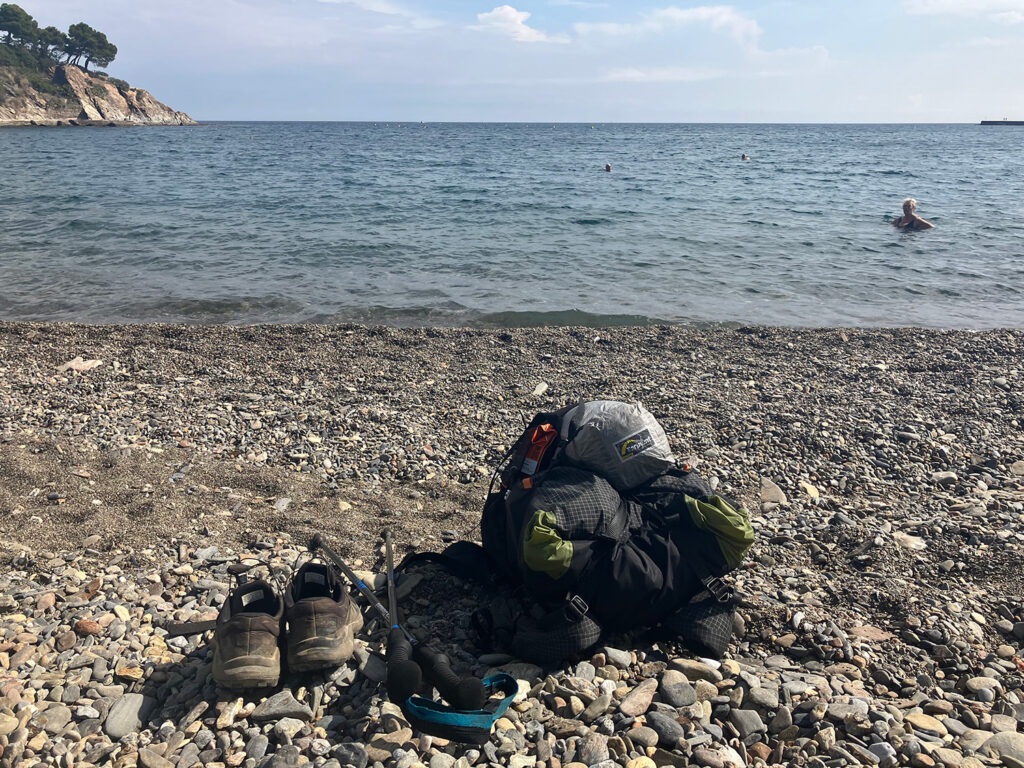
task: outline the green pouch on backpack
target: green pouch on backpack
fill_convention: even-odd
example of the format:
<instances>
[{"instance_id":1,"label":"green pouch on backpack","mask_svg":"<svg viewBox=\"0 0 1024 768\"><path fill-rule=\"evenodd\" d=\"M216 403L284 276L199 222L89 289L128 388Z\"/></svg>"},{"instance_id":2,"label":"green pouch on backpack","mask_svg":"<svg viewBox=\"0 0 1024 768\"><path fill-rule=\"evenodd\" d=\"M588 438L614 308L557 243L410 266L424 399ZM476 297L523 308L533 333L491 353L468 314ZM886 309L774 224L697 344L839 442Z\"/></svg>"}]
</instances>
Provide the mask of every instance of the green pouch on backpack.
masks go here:
<instances>
[{"instance_id":1,"label":"green pouch on backpack","mask_svg":"<svg viewBox=\"0 0 1024 768\"><path fill-rule=\"evenodd\" d=\"M708 501L700 501L687 495L685 500L694 525L713 534L717 539L724 558L730 570L738 567L753 544L755 537L753 529L750 523L749 512L743 507L735 508L718 495L710 497Z\"/></svg>"},{"instance_id":2,"label":"green pouch on backpack","mask_svg":"<svg viewBox=\"0 0 1024 768\"><path fill-rule=\"evenodd\" d=\"M532 571L545 573L553 579L558 579L567 574L572 564L573 545L561 537L555 527L557 522L554 514L538 509L528 523L526 536L523 543L523 557L525 565Z\"/></svg>"}]
</instances>

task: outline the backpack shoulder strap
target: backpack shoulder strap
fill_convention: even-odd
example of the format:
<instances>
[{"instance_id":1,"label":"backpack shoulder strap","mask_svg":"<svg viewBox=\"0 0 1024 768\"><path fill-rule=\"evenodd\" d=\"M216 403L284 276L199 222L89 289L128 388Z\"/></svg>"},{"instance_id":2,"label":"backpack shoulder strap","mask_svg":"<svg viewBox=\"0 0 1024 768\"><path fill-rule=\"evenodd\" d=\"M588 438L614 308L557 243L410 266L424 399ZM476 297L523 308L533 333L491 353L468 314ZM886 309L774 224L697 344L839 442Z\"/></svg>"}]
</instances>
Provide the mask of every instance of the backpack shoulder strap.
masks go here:
<instances>
[{"instance_id":1,"label":"backpack shoulder strap","mask_svg":"<svg viewBox=\"0 0 1024 768\"><path fill-rule=\"evenodd\" d=\"M498 571L492 559L482 547L470 541L457 541L450 545L441 553L427 552L407 554L395 569L396 574L402 572L412 566L428 564L439 565L455 576L473 581L484 582L491 580Z\"/></svg>"},{"instance_id":2,"label":"backpack shoulder strap","mask_svg":"<svg viewBox=\"0 0 1024 768\"><path fill-rule=\"evenodd\" d=\"M172 637L202 633L216 629L218 621L214 619L208 621L159 624L157 625L167 632L167 637Z\"/></svg>"}]
</instances>

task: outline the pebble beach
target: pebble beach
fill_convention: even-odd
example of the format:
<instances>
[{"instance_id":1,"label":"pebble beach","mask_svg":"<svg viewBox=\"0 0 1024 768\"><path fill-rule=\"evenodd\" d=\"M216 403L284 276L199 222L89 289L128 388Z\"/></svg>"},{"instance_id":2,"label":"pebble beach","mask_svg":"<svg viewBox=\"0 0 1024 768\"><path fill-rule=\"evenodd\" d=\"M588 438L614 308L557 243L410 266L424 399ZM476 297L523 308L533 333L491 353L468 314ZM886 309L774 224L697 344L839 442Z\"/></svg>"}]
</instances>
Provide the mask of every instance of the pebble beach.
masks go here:
<instances>
[{"instance_id":1,"label":"pebble beach","mask_svg":"<svg viewBox=\"0 0 1024 768\"><path fill-rule=\"evenodd\" d=\"M345 326L217 326L0 323L0 766L412 768L584 768L801 766L1024 767L1024 331L633 327L482 330ZM519 681L519 696L483 746L468 746L416 733L384 694L380 627L368 619L350 663L328 673L286 677L278 689L237 693L216 688L211 676L210 634L168 637L164 624L213 618L233 585L232 564L254 562L281 585L305 559L312 534L322 531L354 568L381 584L380 532L391 529L400 551L439 551L451 540L474 539L492 468L534 413L582 399L641 400L665 427L676 455L750 509L758 539L747 562L729 578L741 596L732 645L724 660L698 659L672 638L645 630L606 638L593 654L545 669L475 645L469 614L490 598L487 588L426 566L404 574L398 586L415 635L436 639L461 674L506 670Z\"/></svg>"}]
</instances>

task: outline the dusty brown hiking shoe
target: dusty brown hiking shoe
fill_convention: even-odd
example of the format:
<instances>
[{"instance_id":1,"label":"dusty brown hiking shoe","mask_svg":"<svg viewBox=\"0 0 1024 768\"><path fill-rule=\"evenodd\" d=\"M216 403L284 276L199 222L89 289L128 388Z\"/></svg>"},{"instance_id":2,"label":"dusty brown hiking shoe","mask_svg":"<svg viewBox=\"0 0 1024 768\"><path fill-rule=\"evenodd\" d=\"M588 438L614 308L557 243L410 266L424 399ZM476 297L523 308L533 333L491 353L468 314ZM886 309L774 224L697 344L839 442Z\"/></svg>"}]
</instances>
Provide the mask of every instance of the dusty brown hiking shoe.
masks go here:
<instances>
[{"instance_id":1,"label":"dusty brown hiking shoe","mask_svg":"<svg viewBox=\"0 0 1024 768\"><path fill-rule=\"evenodd\" d=\"M242 585L231 592L220 613L213 640L214 655L213 676L215 681L226 688L240 689L278 685L281 669L281 657L279 645L283 612L283 601L266 581L258 580Z\"/></svg>"},{"instance_id":2,"label":"dusty brown hiking shoe","mask_svg":"<svg viewBox=\"0 0 1024 768\"><path fill-rule=\"evenodd\" d=\"M295 575L285 596L287 629L288 666L291 671L301 672L339 666L351 657L354 647L354 635L363 625L362 615L348 593L335 578L333 572L324 564L310 562L303 565Z\"/></svg>"}]
</instances>

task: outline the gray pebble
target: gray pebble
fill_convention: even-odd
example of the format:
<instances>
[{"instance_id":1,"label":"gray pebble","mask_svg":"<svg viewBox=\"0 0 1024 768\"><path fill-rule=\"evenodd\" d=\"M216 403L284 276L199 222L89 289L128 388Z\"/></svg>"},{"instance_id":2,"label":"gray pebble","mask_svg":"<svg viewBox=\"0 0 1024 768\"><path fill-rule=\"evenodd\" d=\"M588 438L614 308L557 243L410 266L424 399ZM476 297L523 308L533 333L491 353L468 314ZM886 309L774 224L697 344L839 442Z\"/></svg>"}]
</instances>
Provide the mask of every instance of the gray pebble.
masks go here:
<instances>
[{"instance_id":1,"label":"gray pebble","mask_svg":"<svg viewBox=\"0 0 1024 768\"><path fill-rule=\"evenodd\" d=\"M276 721L282 718L293 718L305 721L311 720L313 714L307 704L297 702L290 690L283 690L269 698L256 707L250 718L253 722L260 723Z\"/></svg>"},{"instance_id":2,"label":"gray pebble","mask_svg":"<svg viewBox=\"0 0 1024 768\"><path fill-rule=\"evenodd\" d=\"M602 649L610 664L620 669L627 669L632 662L632 657L631 652L610 647L606 647Z\"/></svg>"},{"instance_id":3,"label":"gray pebble","mask_svg":"<svg viewBox=\"0 0 1024 768\"><path fill-rule=\"evenodd\" d=\"M128 693L116 701L110 709L103 726L104 731L112 740L117 741L140 728L143 721L147 719L156 703L154 699L138 693Z\"/></svg>"},{"instance_id":4,"label":"gray pebble","mask_svg":"<svg viewBox=\"0 0 1024 768\"><path fill-rule=\"evenodd\" d=\"M767 728L756 711L745 709L732 709L729 713L729 720L738 730L741 738L745 739L753 734L764 732Z\"/></svg>"},{"instance_id":5,"label":"gray pebble","mask_svg":"<svg viewBox=\"0 0 1024 768\"><path fill-rule=\"evenodd\" d=\"M259 760L265 756L269 746L269 740L266 735L261 733L250 739L245 749L245 753L248 758Z\"/></svg>"},{"instance_id":6,"label":"gray pebble","mask_svg":"<svg viewBox=\"0 0 1024 768\"><path fill-rule=\"evenodd\" d=\"M658 692L663 701L674 707L678 708L693 705L696 701L696 692L683 673L676 670L670 669L665 671L659 683Z\"/></svg>"},{"instance_id":7,"label":"gray pebble","mask_svg":"<svg viewBox=\"0 0 1024 768\"><path fill-rule=\"evenodd\" d=\"M360 744L354 743L344 743L335 746L331 754L335 758L343 765L349 765L355 768L366 768L368 757L364 747Z\"/></svg>"},{"instance_id":8,"label":"gray pebble","mask_svg":"<svg viewBox=\"0 0 1024 768\"><path fill-rule=\"evenodd\" d=\"M675 749L679 739L685 737L685 731L682 725L675 720L675 718L661 712L648 712L646 716L648 726L658 734L658 745L666 749Z\"/></svg>"}]
</instances>

